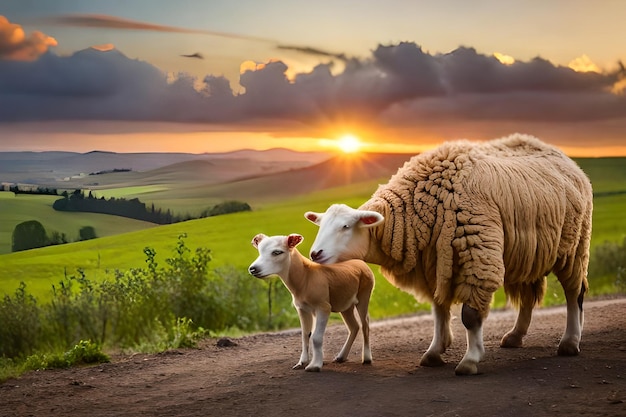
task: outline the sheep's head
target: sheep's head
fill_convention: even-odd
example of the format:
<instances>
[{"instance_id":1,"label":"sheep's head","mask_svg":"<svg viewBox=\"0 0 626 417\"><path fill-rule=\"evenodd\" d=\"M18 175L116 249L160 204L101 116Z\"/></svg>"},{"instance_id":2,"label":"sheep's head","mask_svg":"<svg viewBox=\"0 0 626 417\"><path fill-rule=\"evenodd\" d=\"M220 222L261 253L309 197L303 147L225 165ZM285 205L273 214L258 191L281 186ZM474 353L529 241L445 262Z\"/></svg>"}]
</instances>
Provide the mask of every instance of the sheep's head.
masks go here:
<instances>
[{"instance_id":1,"label":"sheep's head","mask_svg":"<svg viewBox=\"0 0 626 417\"><path fill-rule=\"evenodd\" d=\"M291 234L288 236L267 236L263 234L258 234L252 240L251 244L258 250L259 254L258 258L252 263L248 269L250 274L258 278L264 278L273 275L282 276L289 270L291 251L304 240L300 234Z\"/></svg>"},{"instance_id":2,"label":"sheep's head","mask_svg":"<svg viewBox=\"0 0 626 417\"><path fill-rule=\"evenodd\" d=\"M379 212L354 209L343 204L334 204L329 207L325 213L305 212L305 218L321 227L311 248L310 256L313 261L327 264L352 259L365 259L369 246L370 233L368 229L378 225L385 220Z\"/></svg>"}]
</instances>

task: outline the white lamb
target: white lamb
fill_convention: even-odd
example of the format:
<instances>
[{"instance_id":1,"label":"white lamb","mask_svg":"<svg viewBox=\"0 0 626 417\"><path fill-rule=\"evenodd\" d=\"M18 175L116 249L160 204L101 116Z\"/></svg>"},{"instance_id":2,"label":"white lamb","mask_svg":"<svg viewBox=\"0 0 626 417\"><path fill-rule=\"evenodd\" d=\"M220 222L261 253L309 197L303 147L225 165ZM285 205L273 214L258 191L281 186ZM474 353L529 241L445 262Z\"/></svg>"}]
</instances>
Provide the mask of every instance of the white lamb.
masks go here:
<instances>
[{"instance_id":1,"label":"white lamb","mask_svg":"<svg viewBox=\"0 0 626 417\"><path fill-rule=\"evenodd\" d=\"M369 322L368 307L375 280L373 273L365 262L358 260L351 260L331 265L316 264L300 254L296 247L304 238L298 234L269 237L263 234L257 234L252 241L252 245L259 250L259 256L249 267L249 273L258 278L263 278L277 274L291 293L294 305L298 312L302 330L302 353L299 361L292 369L299 369L306 366L305 371L320 371L323 365L323 336L331 312L340 312L349 332L347 339L334 361L344 363L359 331L359 324L354 314L355 307L360 318L363 336L362 364L371 364L372 358L369 341ZM313 346L312 360L309 364L309 343L311 339ZM311 335L314 316L316 320L313 334Z\"/></svg>"},{"instance_id":2,"label":"white lamb","mask_svg":"<svg viewBox=\"0 0 626 417\"><path fill-rule=\"evenodd\" d=\"M515 325L502 339L501 347L521 347L530 323L534 306L542 301L545 290L547 273L554 272L564 289L567 305L567 324L558 349L558 355L578 355L583 323L583 297L588 288L587 274L592 214L592 189L589 179L575 163L558 149L526 135L513 135L507 138L481 143L463 141L451 142L412 158L358 210L342 205L333 205L324 213L306 212L305 217L321 227L311 250L311 259L321 263L331 263L348 259L360 259L380 265L383 275L396 286L431 302L435 324L433 341L419 363L425 367L443 364L441 355L451 343L450 308L453 303L462 303L462 321L467 330L467 352L455 370L457 374L477 374L477 365L484 353L482 323L488 314L493 294L501 286L520 310Z\"/></svg>"}]
</instances>

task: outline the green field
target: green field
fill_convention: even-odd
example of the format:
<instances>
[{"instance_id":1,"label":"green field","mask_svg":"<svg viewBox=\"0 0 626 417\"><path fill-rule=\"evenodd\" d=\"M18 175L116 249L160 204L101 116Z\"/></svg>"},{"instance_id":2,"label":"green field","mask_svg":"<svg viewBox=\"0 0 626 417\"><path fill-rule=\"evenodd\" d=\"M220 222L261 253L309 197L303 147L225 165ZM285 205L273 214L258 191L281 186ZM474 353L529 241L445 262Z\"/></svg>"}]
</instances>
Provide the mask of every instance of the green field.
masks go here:
<instances>
[{"instance_id":1,"label":"green field","mask_svg":"<svg viewBox=\"0 0 626 417\"><path fill-rule=\"evenodd\" d=\"M11 216L25 220L39 219L47 229L59 230L63 227L73 228L77 232L77 224L93 225L102 237L93 240L0 255L0 293L12 293L22 280L27 283L29 291L45 301L50 295L51 285L80 268L91 278L102 279L107 276L107 270L144 267L143 249L147 246L156 249L158 262L170 256L180 234L186 233L189 248L204 247L211 249L213 259L211 267L231 266L245 274L247 267L257 257L257 252L250 244L251 237L260 232L270 235L296 233L304 234L305 240L299 249L307 254L318 228L304 219L303 214L307 210L324 211L330 204L340 202L356 207L369 197L381 181L370 181L349 186L329 189L271 204L259 205L253 211L207 218L158 227L113 216L79 213L50 213L49 206L55 197L37 196L2 197L0 201L0 215L4 221ZM587 169L595 187L602 191L594 198L594 210L592 247L605 241L619 242L626 236L626 193L618 193L626 190L626 159L611 159L609 164L602 164L603 160L585 160L581 164ZM374 266L377 276L377 284L372 303L372 317L377 318L414 312L417 305L412 297L392 287L378 272L378 267ZM610 291L612 283L604 283L595 288L592 283L592 295ZM42 215L44 206L49 209ZM6 230L2 238L7 238ZM554 288L559 291L557 283Z\"/></svg>"}]
</instances>

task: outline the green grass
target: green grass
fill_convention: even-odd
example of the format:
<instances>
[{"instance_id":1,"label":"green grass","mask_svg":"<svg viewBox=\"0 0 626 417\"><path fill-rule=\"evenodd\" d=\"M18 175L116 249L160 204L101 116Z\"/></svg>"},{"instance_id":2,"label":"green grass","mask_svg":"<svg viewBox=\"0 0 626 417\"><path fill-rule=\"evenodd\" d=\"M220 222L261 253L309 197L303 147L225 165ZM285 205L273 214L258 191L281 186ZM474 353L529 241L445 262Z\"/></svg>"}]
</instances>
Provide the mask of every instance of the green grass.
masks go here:
<instances>
[{"instance_id":1,"label":"green grass","mask_svg":"<svg viewBox=\"0 0 626 417\"><path fill-rule=\"evenodd\" d=\"M13 293L21 281L27 282L29 292L44 300L49 298L51 285L56 283L66 274L72 274L80 267L90 279L104 279L108 270L144 267L144 247L149 246L157 251L157 263L170 254L180 234L187 233L187 245L192 248L200 246L211 249L213 258L210 267L230 266L244 272L258 254L249 243L254 235L261 232L269 235L299 233L306 237L299 250L307 254L317 232L317 227L304 219L303 214L306 210L323 211L331 204L340 202L355 207L366 201L384 179L326 190L274 203L257 204L252 212L245 212L132 231L136 224L123 224L126 219L112 216L71 213L67 219L58 216L51 220L40 212L53 201L54 197L36 196L7 197L6 193L0 193L0 214L3 220L9 216L20 216L22 220L39 219L47 229L63 231L60 226L65 220L69 228L78 231L78 224L93 225L102 237L94 240L38 249L17 253L0 255L0 294ZM626 235L626 194L598 194L594 200L592 247L605 241L620 242ZM419 306L411 296L394 288L379 274L377 266L373 266L377 279L371 312L373 318L414 313ZM595 187L604 193L626 190L626 159L603 158L578 161L588 173ZM562 301L560 288L552 276L547 298L550 304ZM613 284L608 277L606 282L591 283L591 295L610 292ZM14 205L10 209L4 204L8 201ZM20 207L17 202L31 202Z\"/></svg>"},{"instance_id":2,"label":"green grass","mask_svg":"<svg viewBox=\"0 0 626 417\"><path fill-rule=\"evenodd\" d=\"M68 240L73 241L78 240L80 228L84 226L94 226L97 236L109 236L122 234L130 231L154 228L155 224L122 217L93 213L83 213L55 211L52 207L53 202L61 197L56 196L17 194L10 192L0 192L0 246L0 254L11 253L12 234L16 225L22 222L30 220L36 220L40 222L49 234L53 231L66 234Z\"/></svg>"}]
</instances>

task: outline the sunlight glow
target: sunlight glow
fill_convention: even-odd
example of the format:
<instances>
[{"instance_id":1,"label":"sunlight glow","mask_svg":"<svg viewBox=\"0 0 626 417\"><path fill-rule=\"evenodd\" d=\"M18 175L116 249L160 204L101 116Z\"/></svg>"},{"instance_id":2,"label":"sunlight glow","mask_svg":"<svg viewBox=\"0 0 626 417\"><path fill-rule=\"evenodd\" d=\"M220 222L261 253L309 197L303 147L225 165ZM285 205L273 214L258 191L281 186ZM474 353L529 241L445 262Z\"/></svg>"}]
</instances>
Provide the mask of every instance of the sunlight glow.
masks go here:
<instances>
[{"instance_id":1,"label":"sunlight glow","mask_svg":"<svg viewBox=\"0 0 626 417\"><path fill-rule=\"evenodd\" d=\"M515 59L511 56L497 52L494 52L493 56L501 63L505 65L511 65L515 63Z\"/></svg>"},{"instance_id":2,"label":"sunlight glow","mask_svg":"<svg viewBox=\"0 0 626 417\"><path fill-rule=\"evenodd\" d=\"M568 67L577 72L593 72L600 73L601 71L600 69L587 55L583 54L582 56L578 57L573 60L569 62Z\"/></svg>"},{"instance_id":3,"label":"sunlight glow","mask_svg":"<svg viewBox=\"0 0 626 417\"><path fill-rule=\"evenodd\" d=\"M352 134L346 134L338 138L337 145L342 152L347 153L354 153L358 152L361 148L362 144L358 137Z\"/></svg>"}]
</instances>

